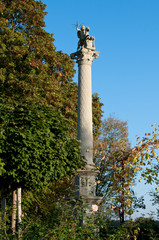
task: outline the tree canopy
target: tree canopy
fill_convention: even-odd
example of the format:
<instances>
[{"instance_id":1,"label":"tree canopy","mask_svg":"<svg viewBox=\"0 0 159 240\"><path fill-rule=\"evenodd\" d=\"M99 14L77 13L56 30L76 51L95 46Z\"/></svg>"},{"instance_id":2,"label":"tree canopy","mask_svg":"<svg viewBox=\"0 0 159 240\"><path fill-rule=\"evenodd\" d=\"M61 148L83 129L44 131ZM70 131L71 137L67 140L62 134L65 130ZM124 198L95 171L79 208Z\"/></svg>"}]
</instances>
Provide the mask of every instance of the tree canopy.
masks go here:
<instances>
[{"instance_id":1,"label":"tree canopy","mask_svg":"<svg viewBox=\"0 0 159 240\"><path fill-rule=\"evenodd\" d=\"M67 54L57 51L53 43L54 41L53 35L45 31L45 27L44 16L46 15L45 8L47 6L40 1L30 0L17 0L19 1L11 0L0 0L0 23L1 27L0 32L0 44L1 48L0 51L1 55L0 62L0 95L11 99L15 101L21 101L21 99L34 100L43 104L51 105L59 109L64 116L72 123L72 130L76 135L77 115L77 84L73 82L72 78L73 78L75 72L74 67L74 63ZM102 104L100 103L99 98L93 99L93 104L99 107L94 109L93 120L96 131L94 131L95 135L98 136L98 129L101 123L101 117L102 113L101 108ZM98 122L95 116L98 116Z\"/></svg>"},{"instance_id":2,"label":"tree canopy","mask_svg":"<svg viewBox=\"0 0 159 240\"><path fill-rule=\"evenodd\" d=\"M120 218L121 222L125 221L124 220L124 214L126 213L131 215L135 207L143 208L145 207L143 203L143 197L137 199L134 195L132 187L134 184L136 179L137 173L140 173L140 177L139 181L144 179L146 183L155 183L158 185L159 180L158 177L158 150L159 145L157 123L153 127L152 133L146 133L143 138L137 138L137 146L130 149L130 144L128 138L128 126L126 121L122 121L113 117L110 117L102 122L101 133L100 138L96 141L95 148L95 161L100 170L99 177L100 184L98 186L98 193L104 196L105 201L109 208L112 204L112 208L116 211Z\"/></svg>"},{"instance_id":3,"label":"tree canopy","mask_svg":"<svg viewBox=\"0 0 159 240\"><path fill-rule=\"evenodd\" d=\"M11 104L6 103L1 100L0 105L0 110L1 114L0 121L0 144L1 146L0 157L2 169L1 182L6 188L10 187L15 188L18 186L30 188L40 187L52 182L58 181L62 178L74 175L76 170L80 167L82 163L80 157L79 158L80 149L78 141L74 138L69 136L69 129L70 125L68 121L64 119L60 112L53 111L52 107L41 105L34 102L26 102Z\"/></svg>"},{"instance_id":4,"label":"tree canopy","mask_svg":"<svg viewBox=\"0 0 159 240\"><path fill-rule=\"evenodd\" d=\"M45 25L44 18L46 14L45 9L46 5L40 1L30 0L0 0L0 55L0 94L2 98L0 103L1 119L1 171L6 173L13 185L18 183L26 185L27 181L29 186L40 182L40 178L43 182L53 181L66 175L70 176L75 169L78 169L80 161L77 156L79 151L78 143L75 139L77 126L77 96L78 92L77 85L72 79L75 72L74 67L74 63L67 54L57 51L54 45L54 40L53 35L45 31ZM94 135L98 138L102 112L99 97L96 93L92 98L93 102ZM39 172L39 176L35 174L35 170ZM31 170L28 172L29 166Z\"/></svg>"},{"instance_id":5,"label":"tree canopy","mask_svg":"<svg viewBox=\"0 0 159 240\"><path fill-rule=\"evenodd\" d=\"M100 172L98 177L100 182L98 186L98 193L103 195L105 201L108 208L112 208L119 217L121 222L124 222L125 213L132 214L131 204L132 206L132 200L134 197L131 187L134 182L134 167L131 160L124 159L125 153L130 152L130 144L128 138L128 128L127 121L120 120L113 117L108 117L110 118L104 120L102 124L100 137L96 143L95 147L96 147L95 151L96 157L96 163L99 167Z\"/></svg>"},{"instance_id":6,"label":"tree canopy","mask_svg":"<svg viewBox=\"0 0 159 240\"><path fill-rule=\"evenodd\" d=\"M103 192L103 194L106 194L109 189L110 185L111 186L115 180L118 181L116 177L114 176L115 172L114 171L119 167L120 163L117 163L118 159L122 157L124 152L129 150L130 148L130 144L128 138L128 128L127 123L126 121L122 121L113 117L108 117L110 118L106 119L102 122L101 133L100 138L96 141L95 145L95 149L96 163L100 168L100 177L99 177L101 181L100 185L98 187L99 191Z\"/></svg>"}]
</instances>

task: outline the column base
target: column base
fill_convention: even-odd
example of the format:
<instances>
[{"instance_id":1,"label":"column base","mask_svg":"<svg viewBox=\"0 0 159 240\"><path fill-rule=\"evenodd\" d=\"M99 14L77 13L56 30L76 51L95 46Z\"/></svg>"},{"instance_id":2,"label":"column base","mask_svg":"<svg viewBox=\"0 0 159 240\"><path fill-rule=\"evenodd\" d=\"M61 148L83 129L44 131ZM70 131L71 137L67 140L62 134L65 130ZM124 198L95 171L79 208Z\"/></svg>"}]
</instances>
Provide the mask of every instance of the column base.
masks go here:
<instances>
[{"instance_id":1,"label":"column base","mask_svg":"<svg viewBox=\"0 0 159 240\"><path fill-rule=\"evenodd\" d=\"M90 209L90 211L93 211L93 205L97 205L96 206L100 205L101 202L103 198L98 196L96 196L96 176L98 175L99 171L95 170L78 170L78 174L75 179L75 199L80 199L83 203L84 205L88 205L88 209ZM89 212L88 210L87 212Z\"/></svg>"}]
</instances>

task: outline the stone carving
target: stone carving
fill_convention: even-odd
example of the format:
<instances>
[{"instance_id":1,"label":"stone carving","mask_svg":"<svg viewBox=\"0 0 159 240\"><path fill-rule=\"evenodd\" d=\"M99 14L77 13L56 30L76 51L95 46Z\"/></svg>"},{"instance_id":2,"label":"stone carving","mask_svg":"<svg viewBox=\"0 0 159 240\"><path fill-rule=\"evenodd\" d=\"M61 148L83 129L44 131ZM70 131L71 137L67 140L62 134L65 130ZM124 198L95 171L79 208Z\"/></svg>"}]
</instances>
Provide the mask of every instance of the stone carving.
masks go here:
<instances>
[{"instance_id":1,"label":"stone carving","mask_svg":"<svg viewBox=\"0 0 159 240\"><path fill-rule=\"evenodd\" d=\"M88 49L95 50L94 42L95 38L94 37L89 35L90 28L88 27L87 26L85 30L85 26L82 25L80 29L78 24L76 29L77 31L77 35L79 39L78 44L77 51L78 51L83 48L83 47Z\"/></svg>"},{"instance_id":2,"label":"stone carving","mask_svg":"<svg viewBox=\"0 0 159 240\"><path fill-rule=\"evenodd\" d=\"M80 29L78 24L76 28L77 32L77 35L79 39L78 44L77 51L74 53L70 54L70 57L75 60L76 60L79 65L83 62L84 63L92 65L93 59L94 59L98 58L99 54L99 52L97 51L95 51L95 46L94 42L95 38L94 37L89 35L89 31L90 31L89 27L86 27L82 25Z\"/></svg>"}]
</instances>

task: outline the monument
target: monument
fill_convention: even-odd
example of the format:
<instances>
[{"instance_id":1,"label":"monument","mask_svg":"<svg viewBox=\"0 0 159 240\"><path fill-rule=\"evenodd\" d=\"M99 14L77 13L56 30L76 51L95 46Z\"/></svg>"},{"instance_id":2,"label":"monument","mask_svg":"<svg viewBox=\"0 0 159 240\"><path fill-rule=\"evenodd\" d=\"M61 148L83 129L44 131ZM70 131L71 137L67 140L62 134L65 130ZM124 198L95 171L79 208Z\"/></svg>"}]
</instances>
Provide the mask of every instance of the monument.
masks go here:
<instances>
[{"instance_id":1,"label":"monument","mask_svg":"<svg viewBox=\"0 0 159 240\"><path fill-rule=\"evenodd\" d=\"M99 56L99 52L95 51L95 47L94 42L95 38L89 35L89 31L90 31L89 27L84 28L83 24L80 29L78 24L76 29L78 38L79 38L77 50L76 52L71 54L71 58L75 60L78 64L78 112L77 133L77 137L81 144L81 156L86 162L86 166L84 170L78 170L78 175L75 181L76 189L76 193L75 195L76 199L80 198L88 205L88 209L86 210L89 214L94 211L97 211L99 205L102 199L101 197L96 196L96 177L98 173L93 162L93 135L92 112L92 88L91 69L94 58L95 60Z\"/></svg>"}]
</instances>

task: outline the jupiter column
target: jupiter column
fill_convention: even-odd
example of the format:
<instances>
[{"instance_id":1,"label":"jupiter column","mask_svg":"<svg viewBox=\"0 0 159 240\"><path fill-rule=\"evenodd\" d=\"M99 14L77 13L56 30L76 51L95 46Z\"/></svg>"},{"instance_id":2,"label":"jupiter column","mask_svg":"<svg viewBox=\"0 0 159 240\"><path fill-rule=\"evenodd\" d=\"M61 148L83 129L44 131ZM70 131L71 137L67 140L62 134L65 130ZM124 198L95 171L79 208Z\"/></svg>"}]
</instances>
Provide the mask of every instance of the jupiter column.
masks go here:
<instances>
[{"instance_id":1,"label":"jupiter column","mask_svg":"<svg viewBox=\"0 0 159 240\"><path fill-rule=\"evenodd\" d=\"M78 47L76 52L71 54L71 58L75 60L78 64L78 116L77 133L77 137L79 141L80 139L81 145L81 156L86 162L86 166L84 170L78 170L78 175L76 179L76 198L80 197L85 200L88 205L90 210L97 210L97 206L101 201L101 197L96 197L96 186L95 188L96 183L95 179L98 173L99 172L95 170L95 166L93 162L93 137L92 114L92 84L91 71L93 60L99 56L99 52L95 51L95 47L94 42L95 38L89 35L89 27L80 26L82 27L80 29L77 25L77 35L79 39L78 43Z\"/></svg>"}]
</instances>

